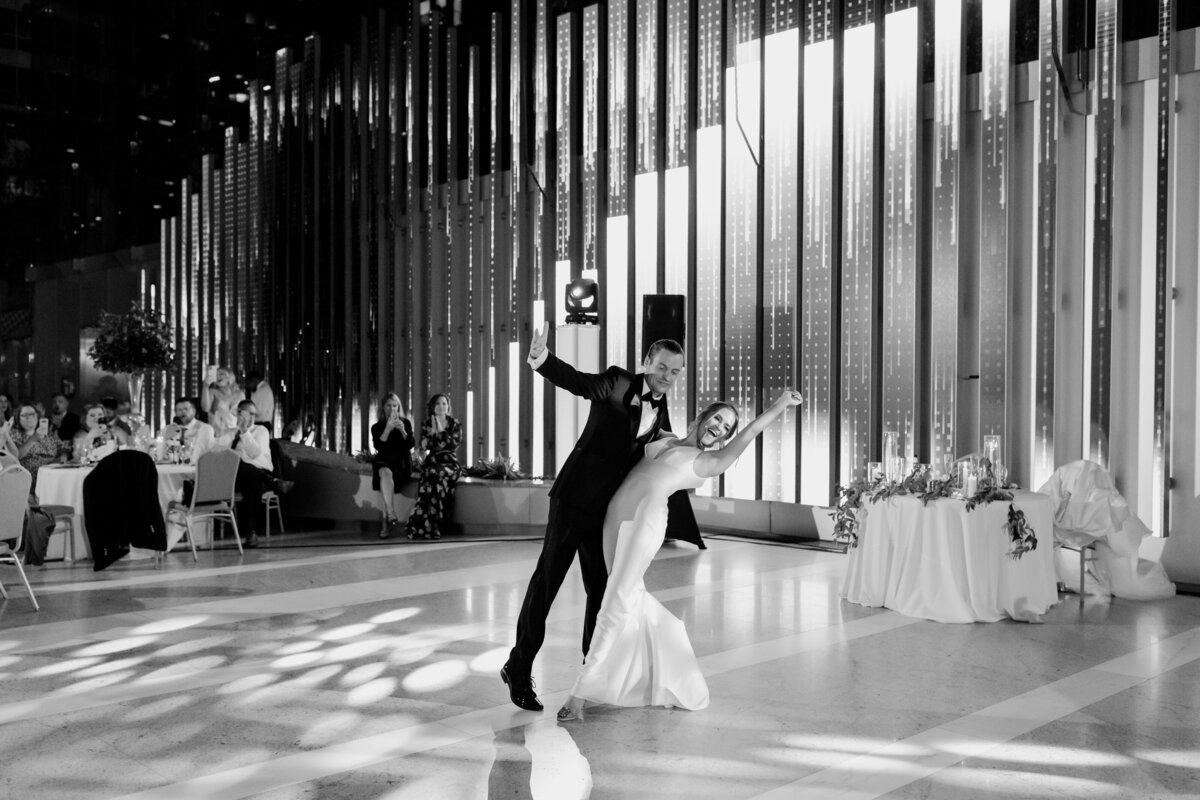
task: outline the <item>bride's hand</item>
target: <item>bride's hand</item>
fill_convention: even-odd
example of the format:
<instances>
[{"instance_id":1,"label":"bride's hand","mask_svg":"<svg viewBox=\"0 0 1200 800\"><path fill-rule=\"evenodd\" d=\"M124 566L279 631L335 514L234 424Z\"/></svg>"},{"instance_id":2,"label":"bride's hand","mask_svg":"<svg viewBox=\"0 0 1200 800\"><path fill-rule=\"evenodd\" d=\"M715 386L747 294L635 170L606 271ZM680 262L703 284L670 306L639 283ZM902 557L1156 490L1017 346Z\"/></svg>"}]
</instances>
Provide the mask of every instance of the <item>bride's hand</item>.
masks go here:
<instances>
[{"instance_id":1,"label":"bride's hand","mask_svg":"<svg viewBox=\"0 0 1200 800\"><path fill-rule=\"evenodd\" d=\"M793 390L787 390L778 397L774 405L782 409L798 406L803 403L803 397L800 392Z\"/></svg>"}]
</instances>

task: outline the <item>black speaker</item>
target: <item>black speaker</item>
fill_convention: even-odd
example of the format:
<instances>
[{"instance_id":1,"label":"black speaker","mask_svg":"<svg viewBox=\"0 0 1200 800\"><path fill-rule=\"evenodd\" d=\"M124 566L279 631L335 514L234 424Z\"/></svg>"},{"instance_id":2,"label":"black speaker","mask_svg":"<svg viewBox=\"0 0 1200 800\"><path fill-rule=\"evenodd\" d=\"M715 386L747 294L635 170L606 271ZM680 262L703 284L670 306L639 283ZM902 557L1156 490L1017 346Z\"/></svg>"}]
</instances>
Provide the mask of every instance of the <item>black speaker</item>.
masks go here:
<instances>
[{"instance_id":1,"label":"black speaker","mask_svg":"<svg viewBox=\"0 0 1200 800\"><path fill-rule=\"evenodd\" d=\"M684 346L686 327L685 295L654 294L643 296L643 319L641 357L643 361L651 345L661 339L672 339Z\"/></svg>"}]
</instances>

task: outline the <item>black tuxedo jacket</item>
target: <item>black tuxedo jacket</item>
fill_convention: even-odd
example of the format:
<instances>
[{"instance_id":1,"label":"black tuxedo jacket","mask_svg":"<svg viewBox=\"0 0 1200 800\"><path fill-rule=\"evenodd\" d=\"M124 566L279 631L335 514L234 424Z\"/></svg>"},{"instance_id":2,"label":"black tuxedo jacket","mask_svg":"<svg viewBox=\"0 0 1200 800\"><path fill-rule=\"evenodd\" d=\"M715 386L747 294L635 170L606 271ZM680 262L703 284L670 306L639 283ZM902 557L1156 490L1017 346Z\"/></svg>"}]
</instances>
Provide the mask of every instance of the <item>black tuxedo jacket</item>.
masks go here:
<instances>
[{"instance_id":1,"label":"black tuxedo jacket","mask_svg":"<svg viewBox=\"0 0 1200 800\"><path fill-rule=\"evenodd\" d=\"M659 411L656 422L644 438L636 436L641 422L645 378L618 367L611 367L599 374L583 373L549 353L537 371L556 386L592 402L586 424L551 488L550 496L563 503L603 519L608 504L626 475L643 455L645 444L672 429L665 404ZM670 497L667 536L694 542L703 548L686 492L678 492Z\"/></svg>"}]
</instances>

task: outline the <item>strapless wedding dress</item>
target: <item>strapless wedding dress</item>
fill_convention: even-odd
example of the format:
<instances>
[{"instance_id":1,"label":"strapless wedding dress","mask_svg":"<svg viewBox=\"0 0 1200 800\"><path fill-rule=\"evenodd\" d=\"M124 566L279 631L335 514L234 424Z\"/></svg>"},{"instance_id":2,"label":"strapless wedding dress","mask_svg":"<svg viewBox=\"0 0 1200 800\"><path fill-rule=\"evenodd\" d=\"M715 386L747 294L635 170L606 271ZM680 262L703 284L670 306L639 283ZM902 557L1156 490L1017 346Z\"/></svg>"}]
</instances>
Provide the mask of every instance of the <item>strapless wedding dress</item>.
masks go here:
<instances>
[{"instance_id":1,"label":"strapless wedding dress","mask_svg":"<svg viewBox=\"0 0 1200 800\"><path fill-rule=\"evenodd\" d=\"M707 479L697 475L693 467L700 450L685 446L666 447L670 439L649 443L644 457L629 473L609 504L603 528L605 556L610 574L589 651L571 694L588 701L618 706L674 706L698 711L709 704L709 692L682 621L671 614L645 589L643 575L663 542L666 527L668 496L677 490L698 487Z\"/></svg>"}]
</instances>

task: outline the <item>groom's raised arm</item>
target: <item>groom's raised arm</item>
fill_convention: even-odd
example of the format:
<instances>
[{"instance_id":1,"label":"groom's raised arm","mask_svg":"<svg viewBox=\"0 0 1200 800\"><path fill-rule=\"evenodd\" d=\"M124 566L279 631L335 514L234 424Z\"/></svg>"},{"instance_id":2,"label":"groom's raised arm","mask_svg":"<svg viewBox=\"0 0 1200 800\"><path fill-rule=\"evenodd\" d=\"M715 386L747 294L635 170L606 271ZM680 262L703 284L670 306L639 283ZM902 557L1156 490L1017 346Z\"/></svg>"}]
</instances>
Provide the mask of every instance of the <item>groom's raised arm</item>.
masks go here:
<instances>
[{"instance_id":1,"label":"groom's raised arm","mask_svg":"<svg viewBox=\"0 0 1200 800\"><path fill-rule=\"evenodd\" d=\"M591 400L601 400L610 396L623 371L611 366L603 373L598 374L581 372L546 350L542 354L539 364L533 365L536 371L557 387L576 395Z\"/></svg>"}]
</instances>

